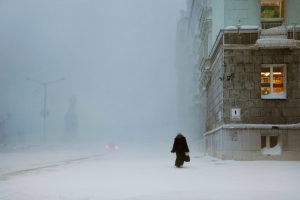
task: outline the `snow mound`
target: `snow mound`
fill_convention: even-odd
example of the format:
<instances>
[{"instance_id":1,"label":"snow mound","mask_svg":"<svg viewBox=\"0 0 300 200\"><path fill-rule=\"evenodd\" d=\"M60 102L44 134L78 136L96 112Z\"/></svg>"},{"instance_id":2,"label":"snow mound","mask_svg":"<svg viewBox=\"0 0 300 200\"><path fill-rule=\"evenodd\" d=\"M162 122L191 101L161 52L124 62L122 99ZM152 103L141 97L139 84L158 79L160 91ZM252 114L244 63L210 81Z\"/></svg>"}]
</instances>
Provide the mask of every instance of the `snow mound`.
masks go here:
<instances>
[{"instance_id":1,"label":"snow mound","mask_svg":"<svg viewBox=\"0 0 300 200\"><path fill-rule=\"evenodd\" d=\"M280 38L276 38L270 37L272 38L262 38L257 40L256 43L258 47L296 47L299 43L299 41L296 41L292 39Z\"/></svg>"},{"instance_id":2,"label":"snow mound","mask_svg":"<svg viewBox=\"0 0 300 200\"><path fill-rule=\"evenodd\" d=\"M280 145L278 144L272 148L268 147L263 148L261 151L263 155L281 155L282 149Z\"/></svg>"},{"instance_id":3,"label":"snow mound","mask_svg":"<svg viewBox=\"0 0 300 200\"><path fill-rule=\"evenodd\" d=\"M287 38L287 28L284 26L277 26L279 27L275 27L268 29L262 29L261 32L261 38L266 37L276 37Z\"/></svg>"},{"instance_id":4,"label":"snow mound","mask_svg":"<svg viewBox=\"0 0 300 200\"><path fill-rule=\"evenodd\" d=\"M230 30L245 29L258 29L259 27L258 26L248 25L243 25L239 26L229 26L225 27L225 30Z\"/></svg>"}]
</instances>

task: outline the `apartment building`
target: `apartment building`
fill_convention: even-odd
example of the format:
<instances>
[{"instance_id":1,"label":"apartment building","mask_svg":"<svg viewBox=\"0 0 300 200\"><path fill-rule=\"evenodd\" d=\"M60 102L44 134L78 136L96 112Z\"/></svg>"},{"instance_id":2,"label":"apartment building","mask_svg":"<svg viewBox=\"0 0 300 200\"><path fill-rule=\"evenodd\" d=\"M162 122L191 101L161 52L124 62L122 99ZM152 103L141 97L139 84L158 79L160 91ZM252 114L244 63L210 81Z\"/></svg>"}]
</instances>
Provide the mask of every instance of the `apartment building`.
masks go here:
<instances>
[{"instance_id":1,"label":"apartment building","mask_svg":"<svg viewBox=\"0 0 300 200\"><path fill-rule=\"evenodd\" d=\"M190 4L200 3L202 7L193 11L201 13L195 24L197 31L193 32L195 37L199 37L197 65L199 70L199 85L200 101L205 102L205 106L199 107L200 113L204 113L200 118L205 125L205 130L202 134L205 152L209 155L224 159L245 160L300 160L300 18L298 12L300 8L300 1L293 0L194 0Z\"/></svg>"}]
</instances>

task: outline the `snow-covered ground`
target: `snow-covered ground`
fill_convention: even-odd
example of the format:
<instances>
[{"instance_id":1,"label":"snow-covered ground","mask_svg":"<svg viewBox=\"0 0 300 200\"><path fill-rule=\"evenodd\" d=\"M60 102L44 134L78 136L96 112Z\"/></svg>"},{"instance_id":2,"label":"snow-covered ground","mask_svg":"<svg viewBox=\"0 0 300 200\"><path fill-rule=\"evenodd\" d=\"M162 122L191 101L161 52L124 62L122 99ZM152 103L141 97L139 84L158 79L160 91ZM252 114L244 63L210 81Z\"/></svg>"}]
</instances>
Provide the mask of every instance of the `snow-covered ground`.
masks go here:
<instances>
[{"instance_id":1,"label":"snow-covered ground","mask_svg":"<svg viewBox=\"0 0 300 200\"><path fill-rule=\"evenodd\" d=\"M224 161L209 157L203 157L199 152L191 152L191 162L179 169L174 167L174 154L169 153L170 147L151 146L154 149L140 147L128 149L121 147L119 151L113 152L105 152L100 146L93 148L53 148L46 150L34 150L10 153L0 153L0 200L7 200L136 200L211 200L277 200L281 199L288 200L300 199L300 162L264 161L245 162L233 161Z\"/></svg>"}]
</instances>

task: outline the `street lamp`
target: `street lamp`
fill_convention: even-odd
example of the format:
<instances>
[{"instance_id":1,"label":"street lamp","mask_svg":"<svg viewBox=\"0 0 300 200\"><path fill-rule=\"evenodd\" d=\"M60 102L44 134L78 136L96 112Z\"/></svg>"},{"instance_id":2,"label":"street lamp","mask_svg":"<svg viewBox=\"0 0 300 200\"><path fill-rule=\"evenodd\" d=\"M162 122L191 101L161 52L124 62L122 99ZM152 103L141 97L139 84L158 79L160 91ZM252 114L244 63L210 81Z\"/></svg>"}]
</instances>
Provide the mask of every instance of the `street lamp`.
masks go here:
<instances>
[{"instance_id":1,"label":"street lamp","mask_svg":"<svg viewBox=\"0 0 300 200\"><path fill-rule=\"evenodd\" d=\"M46 119L49 114L49 112L47 110L47 86L54 83L65 80L65 78L57 79L59 80L49 81L43 81L45 82L40 81L30 78L26 78L26 80L35 82L36 83L37 83L43 87L44 92L43 105L43 109L41 111L41 115L43 119L43 141L45 144L46 140Z\"/></svg>"}]
</instances>

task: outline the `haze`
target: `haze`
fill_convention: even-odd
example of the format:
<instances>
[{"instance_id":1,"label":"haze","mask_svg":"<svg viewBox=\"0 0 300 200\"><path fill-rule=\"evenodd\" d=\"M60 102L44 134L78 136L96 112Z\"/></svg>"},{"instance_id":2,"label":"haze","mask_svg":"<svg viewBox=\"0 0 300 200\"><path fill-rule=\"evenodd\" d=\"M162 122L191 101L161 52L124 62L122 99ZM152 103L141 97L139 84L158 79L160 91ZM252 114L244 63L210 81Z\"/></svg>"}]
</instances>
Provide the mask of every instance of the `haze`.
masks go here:
<instances>
[{"instance_id":1,"label":"haze","mask_svg":"<svg viewBox=\"0 0 300 200\"><path fill-rule=\"evenodd\" d=\"M17 143L19 137L28 144L38 143L42 140L43 118L41 114L43 110L44 92L42 82L55 81L51 84L47 84L47 109L49 113L45 121L45 130L48 142L62 140L64 133L64 121L69 105L69 100L72 96L76 101L75 111L78 117L77 139L81 140L107 137L124 139L172 136L178 131L182 131L177 118L177 102L176 73L174 65L176 28L176 24L179 18L180 10L185 8L185 0L75 0L53 0L49 1L31 0L5 0L0 2L0 71L0 112L1 118L5 123L5 130L8 142Z\"/></svg>"}]
</instances>

